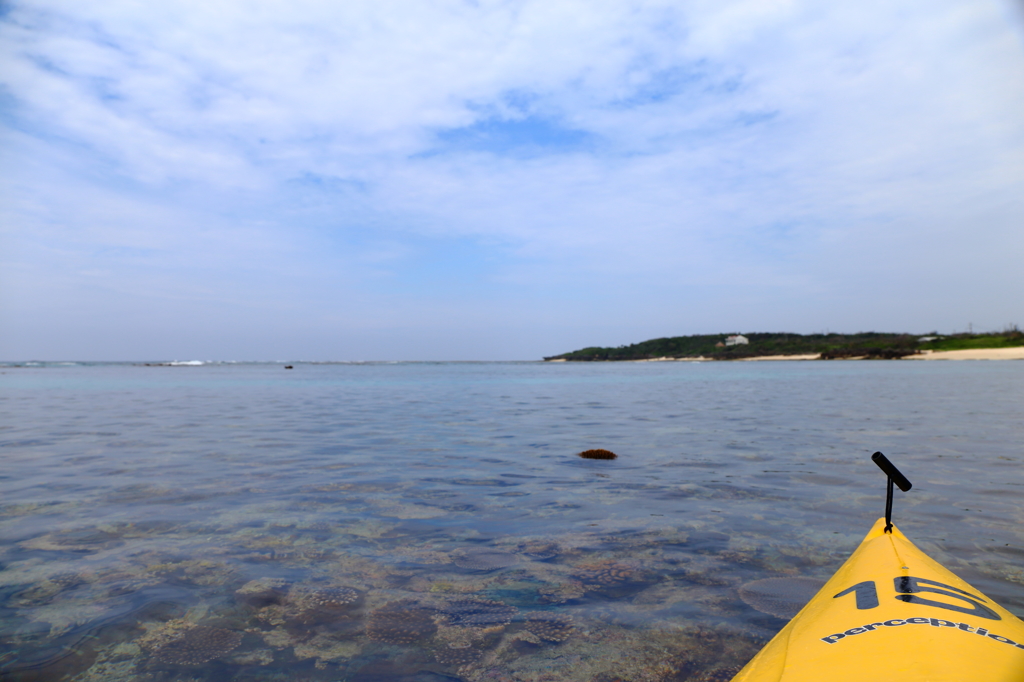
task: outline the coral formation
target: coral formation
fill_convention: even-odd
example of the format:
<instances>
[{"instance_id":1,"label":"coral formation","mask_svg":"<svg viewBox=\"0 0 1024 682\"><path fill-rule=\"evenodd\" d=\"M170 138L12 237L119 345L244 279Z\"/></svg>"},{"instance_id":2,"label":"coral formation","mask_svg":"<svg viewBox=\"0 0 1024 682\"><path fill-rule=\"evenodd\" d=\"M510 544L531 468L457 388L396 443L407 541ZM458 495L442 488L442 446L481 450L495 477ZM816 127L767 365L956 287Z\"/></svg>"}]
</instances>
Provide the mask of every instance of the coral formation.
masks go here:
<instances>
[{"instance_id":1,"label":"coral formation","mask_svg":"<svg viewBox=\"0 0 1024 682\"><path fill-rule=\"evenodd\" d=\"M470 644L459 645L454 643L449 643L443 646L433 648L433 654L436 661L444 665L451 665L460 666L469 664L477 661L480 657L482 652L474 647Z\"/></svg>"},{"instance_id":2,"label":"coral formation","mask_svg":"<svg viewBox=\"0 0 1024 682\"><path fill-rule=\"evenodd\" d=\"M526 629L541 639L550 642L562 642L568 639L575 629L571 615L548 612L532 612L525 615Z\"/></svg>"},{"instance_id":3,"label":"coral formation","mask_svg":"<svg viewBox=\"0 0 1024 682\"><path fill-rule=\"evenodd\" d=\"M700 674L694 678L694 682L730 682L739 672L743 666L729 666L714 669Z\"/></svg>"},{"instance_id":4,"label":"coral formation","mask_svg":"<svg viewBox=\"0 0 1024 682\"><path fill-rule=\"evenodd\" d=\"M355 589L348 587L311 587L295 589L282 609L267 608L259 617L275 619L281 623L312 625L319 623L332 623L337 625L348 620L353 614L349 612L361 598L361 594Z\"/></svg>"},{"instance_id":5,"label":"coral formation","mask_svg":"<svg viewBox=\"0 0 1024 682\"><path fill-rule=\"evenodd\" d=\"M443 621L451 625L485 628L509 624L514 616L519 610L515 607L493 600L477 598L453 599L440 606L438 610Z\"/></svg>"},{"instance_id":6,"label":"coral formation","mask_svg":"<svg viewBox=\"0 0 1024 682\"><path fill-rule=\"evenodd\" d=\"M152 653L153 659L162 663L185 666L198 666L220 657L232 651L239 646L242 640L242 634L232 630L203 626L196 626L185 630L181 636L162 645Z\"/></svg>"},{"instance_id":7,"label":"coral formation","mask_svg":"<svg viewBox=\"0 0 1024 682\"><path fill-rule=\"evenodd\" d=\"M400 600L385 605L371 612L366 620L366 634L371 640L395 644L409 644L432 635L437 628L428 609L411 600Z\"/></svg>"},{"instance_id":8,"label":"coral formation","mask_svg":"<svg viewBox=\"0 0 1024 682\"><path fill-rule=\"evenodd\" d=\"M502 628L484 629L469 627L451 627L442 625L438 630L431 647L431 651L436 661L444 665L463 666L473 663L481 657L483 650L499 636Z\"/></svg>"},{"instance_id":9,"label":"coral formation","mask_svg":"<svg viewBox=\"0 0 1024 682\"><path fill-rule=\"evenodd\" d=\"M575 581L566 582L543 586L538 589L538 601L543 604L561 604L581 598L586 592L586 587L579 582Z\"/></svg>"},{"instance_id":10,"label":"coral formation","mask_svg":"<svg viewBox=\"0 0 1024 682\"><path fill-rule=\"evenodd\" d=\"M581 564L572 573L572 577L586 587L595 588L614 586L633 581L636 577L636 573L631 566L610 561Z\"/></svg>"},{"instance_id":11,"label":"coral formation","mask_svg":"<svg viewBox=\"0 0 1024 682\"><path fill-rule=\"evenodd\" d=\"M321 609L340 609L348 607L360 599L360 593L351 587L328 587L309 590L300 596L300 600L306 607Z\"/></svg>"}]
</instances>

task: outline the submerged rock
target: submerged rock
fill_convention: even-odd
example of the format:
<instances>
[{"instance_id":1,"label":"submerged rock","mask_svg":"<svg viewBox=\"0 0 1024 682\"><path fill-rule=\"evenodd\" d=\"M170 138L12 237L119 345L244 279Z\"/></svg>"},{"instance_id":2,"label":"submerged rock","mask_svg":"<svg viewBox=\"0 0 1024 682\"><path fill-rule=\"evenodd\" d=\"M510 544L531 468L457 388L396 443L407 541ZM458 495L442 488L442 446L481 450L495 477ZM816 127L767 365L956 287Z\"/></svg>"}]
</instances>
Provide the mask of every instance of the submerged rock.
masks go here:
<instances>
[{"instance_id":1,"label":"submerged rock","mask_svg":"<svg viewBox=\"0 0 1024 682\"><path fill-rule=\"evenodd\" d=\"M588 459L609 460L615 460L618 456L614 453L604 449L591 449L578 453L579 457Z\"/></svg>"},{"instance_id":2,"label":"submerged rock","mask_svg":"<svg viewBox=\"0 0 1024 682\"><path fill-rule=\"evenodd\" d=\"M241 601L257 608L279 603L283 601L288 591L288 583L284 579L276 578L261 578L250 581L234 592L237 598Z\"/></svg>"}]
</instances>

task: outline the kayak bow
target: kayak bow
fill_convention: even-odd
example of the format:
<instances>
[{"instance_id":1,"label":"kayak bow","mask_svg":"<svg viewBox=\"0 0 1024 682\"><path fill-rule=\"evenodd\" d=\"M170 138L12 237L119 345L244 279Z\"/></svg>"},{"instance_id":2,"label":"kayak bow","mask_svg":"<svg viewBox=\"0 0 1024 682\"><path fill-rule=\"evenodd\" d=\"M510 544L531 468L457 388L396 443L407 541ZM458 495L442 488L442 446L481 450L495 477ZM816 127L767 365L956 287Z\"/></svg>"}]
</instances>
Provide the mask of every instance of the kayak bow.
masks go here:
<instances>
[{"instance_id":1,"label":"kayak bow","mask_svg":"<svg viewBox=\"0 0 1024 682\"><path fill-rule=\"evenodd\" d=\"M733 682L883 682L1024 682L1024 622L925 554L891 524L891 483L894 478L890 473L890 496L886 517L878 520L852 555L807 605L733 678Z\"/></svg>"}]
</instances>

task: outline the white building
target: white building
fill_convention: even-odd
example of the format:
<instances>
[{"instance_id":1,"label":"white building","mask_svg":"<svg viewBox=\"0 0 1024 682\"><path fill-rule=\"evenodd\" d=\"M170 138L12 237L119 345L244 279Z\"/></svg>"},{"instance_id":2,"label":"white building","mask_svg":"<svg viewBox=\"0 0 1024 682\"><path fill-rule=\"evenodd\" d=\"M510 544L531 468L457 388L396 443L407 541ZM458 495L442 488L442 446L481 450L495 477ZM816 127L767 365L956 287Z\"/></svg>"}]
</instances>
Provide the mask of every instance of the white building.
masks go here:
<instances>
[{"instance_id":1,"label":"white building","mask_svg":"<svg viewBox=\"0 0 1024 682\"><path fill-rule=\"evenodd\" d=\"M725 346L745 345L749 344L749 339L742 335L731 335L726 338L725 342Z\"/></svg>"}]
</instances>

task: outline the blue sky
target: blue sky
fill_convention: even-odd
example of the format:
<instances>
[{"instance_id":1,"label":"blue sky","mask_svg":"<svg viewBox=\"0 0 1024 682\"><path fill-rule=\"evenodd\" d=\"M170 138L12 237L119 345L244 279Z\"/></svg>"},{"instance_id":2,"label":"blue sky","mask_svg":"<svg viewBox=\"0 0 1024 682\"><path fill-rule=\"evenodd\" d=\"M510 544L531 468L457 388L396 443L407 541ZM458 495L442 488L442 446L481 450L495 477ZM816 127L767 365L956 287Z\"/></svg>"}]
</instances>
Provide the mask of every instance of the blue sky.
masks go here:
<instances>
[{"instance_id":1,"label":"blue sky","mask_svg":"<svg viewBox=\"0 0 1024 682\"><path fill-rule=\"evenodd\" d=\"M367 1L92 3L41 0L0 5L0 359L533 359L591 345L620 345L660 336L737 331L955 331L1024 323L1024 12L1012 2L603 2Z\"/></svg>"}]
</instances>

